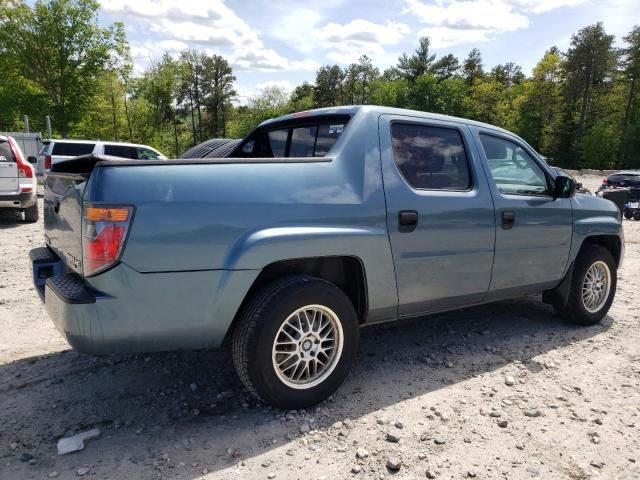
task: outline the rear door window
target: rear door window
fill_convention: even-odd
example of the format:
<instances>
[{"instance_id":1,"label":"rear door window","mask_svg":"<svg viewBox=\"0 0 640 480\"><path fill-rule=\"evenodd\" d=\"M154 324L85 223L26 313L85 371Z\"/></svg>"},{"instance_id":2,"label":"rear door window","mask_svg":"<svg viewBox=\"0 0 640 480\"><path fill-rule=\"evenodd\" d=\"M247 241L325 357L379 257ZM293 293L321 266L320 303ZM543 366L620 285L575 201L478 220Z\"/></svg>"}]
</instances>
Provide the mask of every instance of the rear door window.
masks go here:
<instances>
[{"instance_id":1,"label":"rear door window","mask_svg":"<svg viewBox=\"0 0 640 480\"><path fill-rule=\"evenodd\" d=\"M11 148L8 142L0 142L0 162L15 162L15 159Z\"/></svg>"},{"instance_id":2,"label":"rear door window","mask_svg":"<svg viewBox=\"0 0 640 480\"><path fill-rule=\"evenodd\" d=\"M66 142L62 143L58 142L55 142L52 151L52 155L67 156L77 156L84 155L92 153L96 145L92 143L70 143Z\"/></svg>"},{"instance_id":3,"label":"rear door window","mask_svg":"<svg viewBox=\"0 0 640 480\"><path fill-rule=\"evenodd\" d=\"M443 190L450 190L461 191L469 189L471 177L469 164L461 134L457 129L414 124L394 123L391 128L394 159L403 177L414 189Z\"/></svg>"},{"instance_id":4,"label":"rear door window","mask_svg":"<svg viewBox=\"0 0 640 480\"><path fill-rule=\"evenodd\" d=\"M122 158L133 159L138 159L138 151L136 147L127 146L123 145L114 145L106 144L104 148L104 155L114 156Z\"/></svg>"}]
</instances>

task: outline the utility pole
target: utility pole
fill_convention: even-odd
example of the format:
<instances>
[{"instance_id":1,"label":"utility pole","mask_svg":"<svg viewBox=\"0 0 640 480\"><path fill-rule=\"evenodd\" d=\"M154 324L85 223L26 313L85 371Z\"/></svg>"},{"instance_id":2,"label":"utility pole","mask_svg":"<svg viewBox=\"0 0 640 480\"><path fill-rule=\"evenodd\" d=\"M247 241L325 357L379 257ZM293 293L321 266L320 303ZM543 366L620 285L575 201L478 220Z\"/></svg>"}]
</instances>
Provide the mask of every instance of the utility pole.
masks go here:
<instances>
[{"instance_id":1,"label":"utility pole","mask_svg":"<svg viewBox=\"0 0 640 480\"><path fill-rule=\"evenodd\" d=\"M52 135L51 121L50 116L47 115L45 118L45 121L48 134L48 138L51 139Z\"/></svg>"},{"instance_id":2,"label":"utility pole","mask_svg":"<svg viewBox=\"0 0 640 480\"><path fill-rule=\"evenodd\" d=\"M24 115L24 130L26 134L30 133L29 119L27 115Z\"/></svg>"}]
</instances>

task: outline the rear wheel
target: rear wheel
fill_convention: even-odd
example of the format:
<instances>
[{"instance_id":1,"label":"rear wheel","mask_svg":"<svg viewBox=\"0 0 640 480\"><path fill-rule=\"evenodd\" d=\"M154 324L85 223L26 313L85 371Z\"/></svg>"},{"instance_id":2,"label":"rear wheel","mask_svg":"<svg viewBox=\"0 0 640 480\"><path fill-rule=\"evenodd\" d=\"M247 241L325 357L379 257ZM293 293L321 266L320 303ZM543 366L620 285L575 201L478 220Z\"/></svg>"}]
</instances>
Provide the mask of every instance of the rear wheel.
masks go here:
<instances>
[{"instance_id":1,"label":"rear wheel","mask_svg":"<svg viewBox=\"0 0 640 480\"><path fill-rule=\"evenodd\" d=\"M631 209L625 209L624 212L624 216L626 219L630 219L633 218L633 213Z\"/></svg>"},{"instance_id":2,"label":"rear wheel","mask_svg":"<svg viewBox=\"0 0 640 480\"><path fill-rule=\"evenodd\" d=\"M33 223L38 221L39 217L38 204L37 206L37 203L32 206L25 209L24 210L24 216L25 222L28 222Z\"/></svg>"},{"instance_id":3,"label":"rear wheel","mask_svg":"<svg viewBox=\"0 0 640 480\"><path fill-rule=\"evenodd\" d=\"M359 326L356 313L351 302L341 289L329 282L309 276L292 276L275 281L264 289L242 309L234 334L232 349L235 368L247 389L264 402L283 409L297 409L309 407L325 399L335 392L347 376L355 357L359 338Z\"/></svg>"},{"instance_id":4,"label":"rear wheel","mask_svg":"<svg viewBox=\"0 0 640 480\"><path fill-rule=\"evenodd\" d=\"M611 253L603 247L595 245L584 245L575 262L573 272L567 306L562 308L560 312L564 318L575 324L582 325L592 325L597 323L605 317L614 299L617 283L617 268Z\"/></svg>"},{"instance_id":5,"label":"rear wheel","mask_svg":"<svg viewBox=\"0 0 640 480\"><path fill-rule=\"evenodd\" d=\"M636 210L633 214L633 219L637 221L638 220L640 220L640 210Z\"/></svg>"}]
</instances>

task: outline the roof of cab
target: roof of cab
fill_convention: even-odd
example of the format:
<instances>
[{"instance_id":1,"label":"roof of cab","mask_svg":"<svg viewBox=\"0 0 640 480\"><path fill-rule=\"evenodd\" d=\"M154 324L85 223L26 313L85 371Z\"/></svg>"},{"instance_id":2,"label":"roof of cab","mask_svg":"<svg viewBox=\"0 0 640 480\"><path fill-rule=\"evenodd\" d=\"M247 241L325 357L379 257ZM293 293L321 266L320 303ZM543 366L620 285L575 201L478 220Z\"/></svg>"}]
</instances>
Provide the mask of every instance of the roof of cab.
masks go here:
<instances>
[{"instance_id":1,"label":"roof of cab","mask_svg":"<svg viewBox=\"0 0 640 480\"><path fill-rule=\"evenodd\" d=\"M265 121L259 125L264 126L274 123L285 121L324 115L354 115L360 112L366 112L381 115L400 115L428 119L466 124L498 131L512 135L513 133L499 127L489 124L459 117L414 110L372 105L354 105L350 106L328 107L293 113Z\"/></svg>"}]
</instances>

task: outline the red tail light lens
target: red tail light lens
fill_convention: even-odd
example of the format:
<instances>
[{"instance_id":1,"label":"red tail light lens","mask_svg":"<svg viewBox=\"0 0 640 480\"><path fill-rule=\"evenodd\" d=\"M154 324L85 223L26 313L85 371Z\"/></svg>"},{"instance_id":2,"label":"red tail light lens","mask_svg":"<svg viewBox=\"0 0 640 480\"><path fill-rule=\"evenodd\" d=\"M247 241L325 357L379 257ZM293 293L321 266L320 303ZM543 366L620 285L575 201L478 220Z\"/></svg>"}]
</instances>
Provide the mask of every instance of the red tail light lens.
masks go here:
<instances>
[{"instance_id":1,"label":"red tail light lens","mask_svg":"<svg viewBox=\"0 0 640 480\"><path fill-rule=\"evenodd\" d=\"M608 180L607 177L604 177L602 181L602 184L606 185L608 184Z\"/></svg>"},{"instance_id":2,"label":"red tail light lens","mask_svg":"<svg viewBox=\"0 0 640 480\"><path fill-rule=\"evenodd\" d=\"M44 168L47 169L51 169L52 163L51 155L45 155L44 160Z\"/></svg>"},{"instance_id":3,"label":"red tail light lens","mask_svg":"<svg viewBox=\"0 0 640 480\"><path fill-rule=\"evenodd\" d=\"M9 138L9 146L17 163L18 175L19 178L33 178L34 174L33 167L27 162L25 160L20 149L11 136ZM21 191L28 191L21 187Z\"/></svg>"},{"instance_id":4,"label":"red tail light lens","mask_svg":"<svg viewBox=\"0 0 640 480\"><path fill-rule=\"evenodd\" d=\"M133 211L132 207L114 206L85 206L83 210L83 271L85 276L90 276L101 272L116 264L120 258L132 216Z\"/></svg>"}]
</instances>

